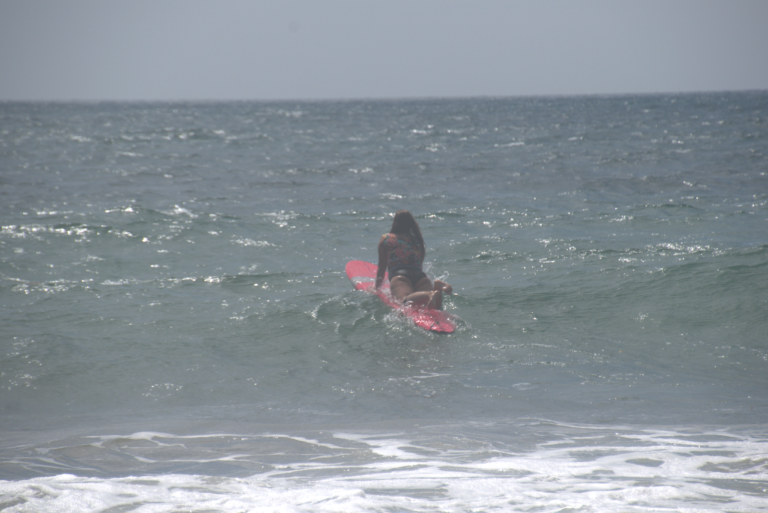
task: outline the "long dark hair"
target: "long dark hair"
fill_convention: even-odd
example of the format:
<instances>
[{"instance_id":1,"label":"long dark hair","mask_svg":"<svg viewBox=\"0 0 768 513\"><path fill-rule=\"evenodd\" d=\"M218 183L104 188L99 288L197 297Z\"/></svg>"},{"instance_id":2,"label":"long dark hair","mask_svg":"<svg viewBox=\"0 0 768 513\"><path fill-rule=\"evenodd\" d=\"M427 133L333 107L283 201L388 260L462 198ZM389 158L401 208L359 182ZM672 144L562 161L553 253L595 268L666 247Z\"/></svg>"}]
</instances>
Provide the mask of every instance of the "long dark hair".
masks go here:
<instances>
[{"instance_id":1,"label":"long dark hair","mask_svg":"<svg viewBox=\"0 0 768 513\"><path fill-rule=\"evenodd\" d=\"M390 232L394 234L400 234L409 235L417 244L421 250L422 258L425 256L426 252L425 245L421 231L418 224L412 214L407 210L399 210L395 214Z\"/></svg>"}]
</instances>

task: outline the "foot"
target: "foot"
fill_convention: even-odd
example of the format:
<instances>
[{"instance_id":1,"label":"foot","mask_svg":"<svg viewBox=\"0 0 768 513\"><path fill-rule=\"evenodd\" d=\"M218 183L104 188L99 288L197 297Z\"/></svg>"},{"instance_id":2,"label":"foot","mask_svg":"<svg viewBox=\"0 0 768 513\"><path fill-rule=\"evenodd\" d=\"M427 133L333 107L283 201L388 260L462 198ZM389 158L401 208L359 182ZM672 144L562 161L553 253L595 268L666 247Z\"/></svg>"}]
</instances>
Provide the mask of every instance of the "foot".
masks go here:
<instances>
[{"instance_id":1,"label":"foot","mask_svg":"<svg viewBox=\"0 0 768 513\"><path fill-rule=\"evenodd\" d=\"M436 279L435 281L434 279L434 290L438 290L449 295L452 294L452 286L440 280Z\"/></svg>"}]
</instances>

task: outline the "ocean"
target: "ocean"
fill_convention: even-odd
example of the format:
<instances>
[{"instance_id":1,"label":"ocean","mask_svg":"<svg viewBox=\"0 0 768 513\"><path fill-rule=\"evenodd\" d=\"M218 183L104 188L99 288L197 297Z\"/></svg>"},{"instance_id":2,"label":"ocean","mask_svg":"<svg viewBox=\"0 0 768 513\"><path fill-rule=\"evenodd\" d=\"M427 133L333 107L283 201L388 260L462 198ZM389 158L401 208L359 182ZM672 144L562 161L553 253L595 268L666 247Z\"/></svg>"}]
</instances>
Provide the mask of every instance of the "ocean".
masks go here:
<instances>
[{"instance_id":1,"label":"ocean","mask_svg":"<svg viewBox=\"0 0 768 513\"><path fill-rule=\"evenodd\" d=\"M561 97L264 102L96 103L0 103L0 509L4 512L489 512L747 512L768 511L768 91ZM455 288L444 304L459 326L451 335L424 332L369 293L355 291L343 271L347 260L377 260L377 242L398 209L410 209L421 226L427 249L425 271Z\"/></svg>"}]
</instances>

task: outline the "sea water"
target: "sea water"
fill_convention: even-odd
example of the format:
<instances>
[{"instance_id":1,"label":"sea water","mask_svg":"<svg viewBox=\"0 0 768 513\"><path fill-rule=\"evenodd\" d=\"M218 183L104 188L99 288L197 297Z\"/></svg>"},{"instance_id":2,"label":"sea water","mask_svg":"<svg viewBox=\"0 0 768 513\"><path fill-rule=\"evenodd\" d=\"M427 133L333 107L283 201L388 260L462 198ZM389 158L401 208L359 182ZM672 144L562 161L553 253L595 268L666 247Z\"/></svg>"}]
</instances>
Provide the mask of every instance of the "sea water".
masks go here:
<instances>
[{"instance_id":1,"label":"sea water","mask_svg":"<svg viewBox=\"0 0 768 513\"><path fill-rule=\"evenodd\" d=\"M4 512L507 511L768 511L768 92L632 96L311 102L136 103L1 103L0 120L0 507ZM426 272L454 285L444 307L457 318L457 332L441 336L420 330L372 295L354 291L343 270L349 259L377 261L377 243L399 208L413 212L427 241Z\"/></svg>"}]
</instances>

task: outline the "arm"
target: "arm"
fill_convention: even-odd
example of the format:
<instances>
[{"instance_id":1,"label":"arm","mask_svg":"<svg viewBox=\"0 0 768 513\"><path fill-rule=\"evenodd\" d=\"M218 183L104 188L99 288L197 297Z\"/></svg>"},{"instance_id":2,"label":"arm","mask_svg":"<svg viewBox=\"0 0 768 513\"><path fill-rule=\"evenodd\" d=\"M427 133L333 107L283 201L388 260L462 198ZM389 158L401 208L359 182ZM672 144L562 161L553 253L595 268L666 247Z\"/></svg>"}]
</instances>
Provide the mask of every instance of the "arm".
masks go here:
<instances>
[{"instance_id":1,"label":"arm","mask_svg":"<svg viewBox=\"0 0 768 513\"><path fill-rule=\"evenodd\" d=\"M386 249L385 240L385 236L381 237L378 247L378 266L376 279L375 284L375 290L378 290L383 282L384 276L386 272L388 260L388 254Z\"/></svg>"}]
</instances>

